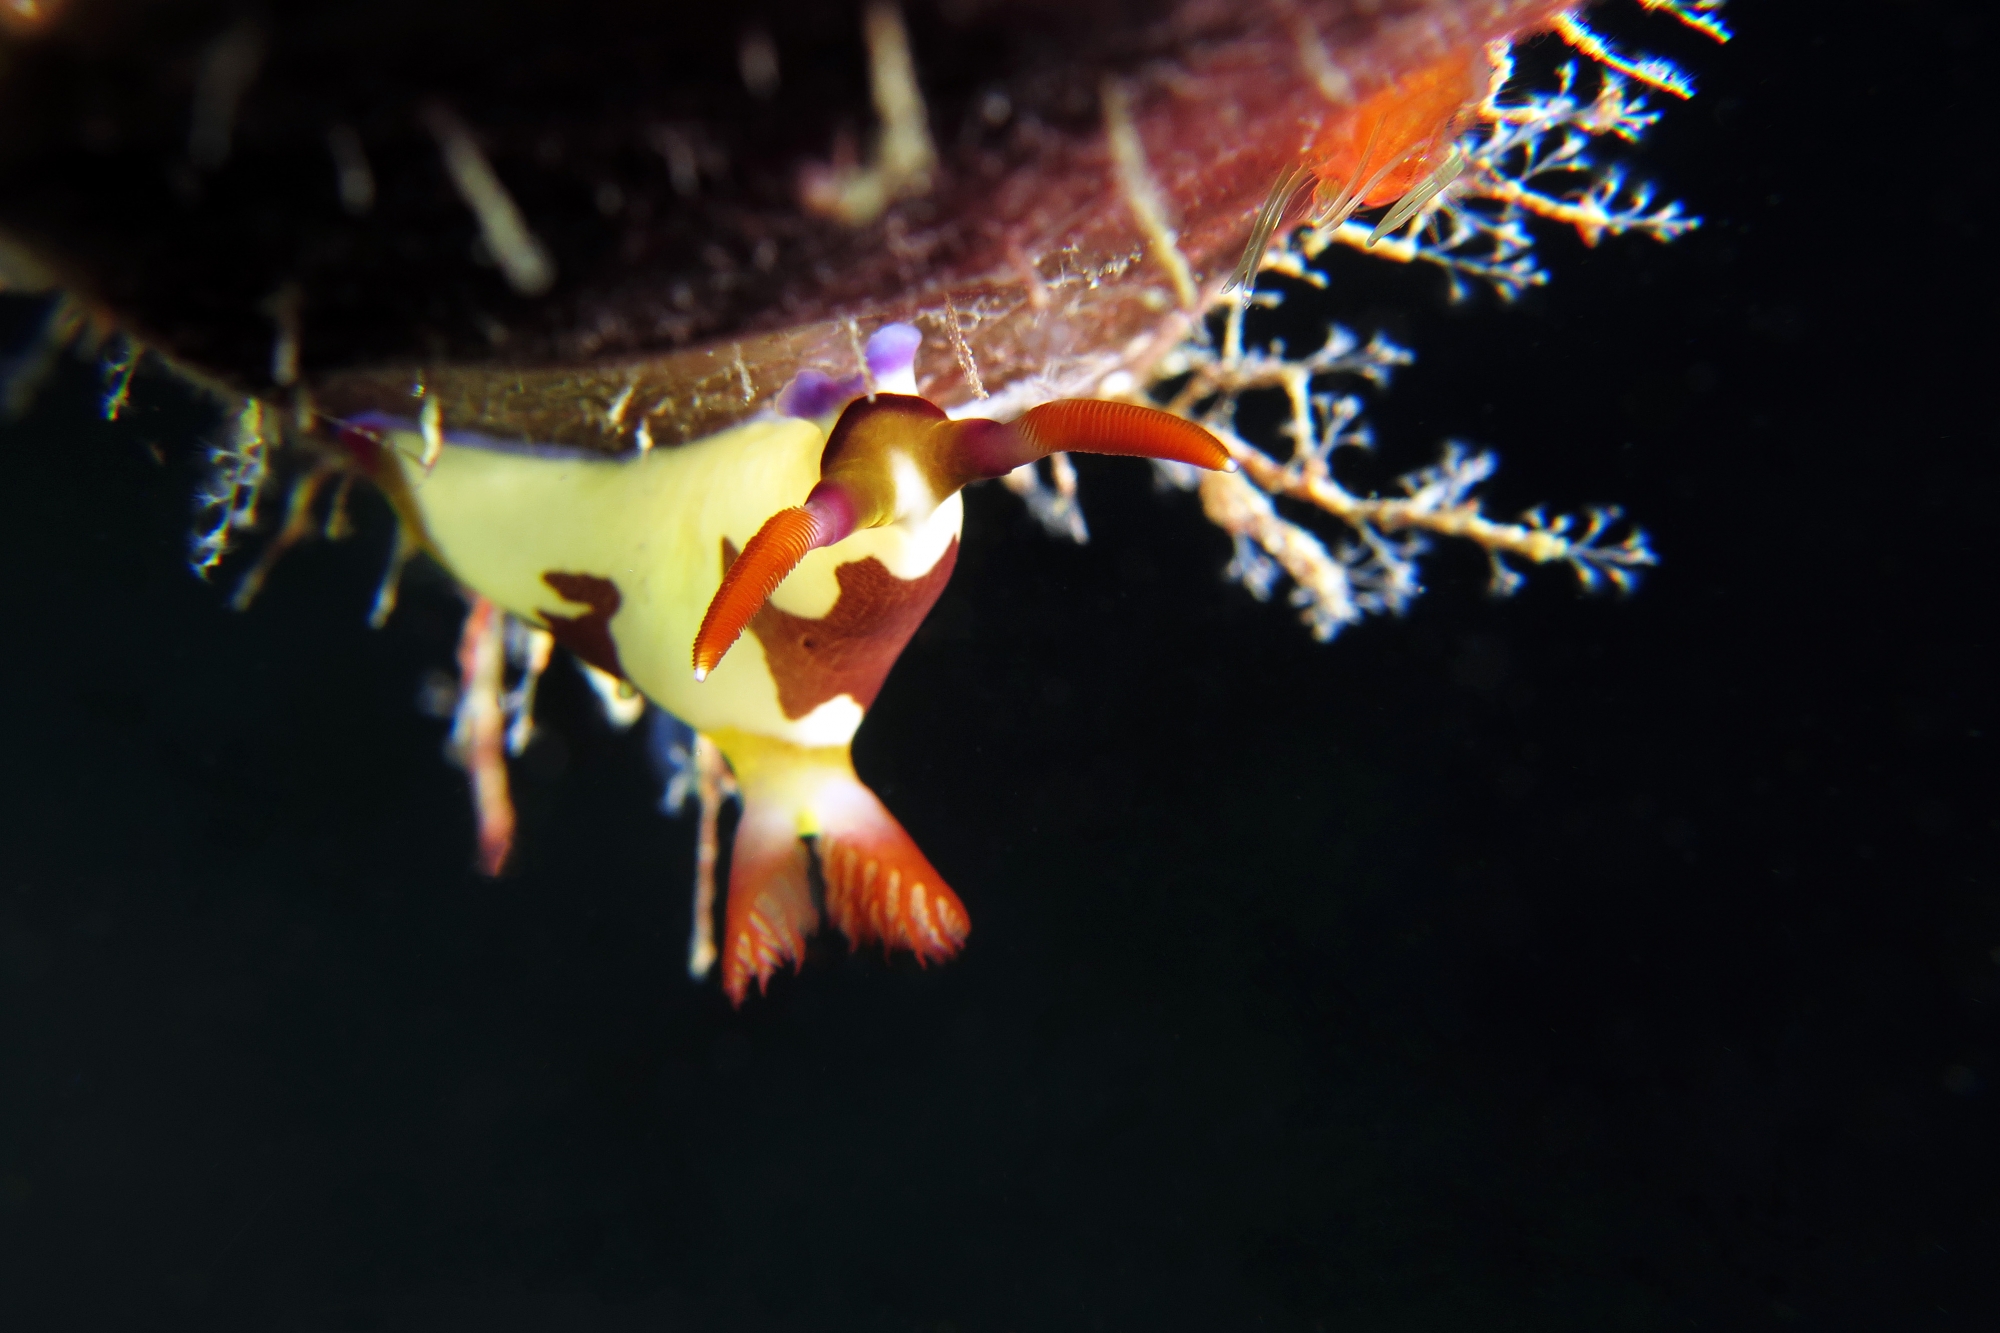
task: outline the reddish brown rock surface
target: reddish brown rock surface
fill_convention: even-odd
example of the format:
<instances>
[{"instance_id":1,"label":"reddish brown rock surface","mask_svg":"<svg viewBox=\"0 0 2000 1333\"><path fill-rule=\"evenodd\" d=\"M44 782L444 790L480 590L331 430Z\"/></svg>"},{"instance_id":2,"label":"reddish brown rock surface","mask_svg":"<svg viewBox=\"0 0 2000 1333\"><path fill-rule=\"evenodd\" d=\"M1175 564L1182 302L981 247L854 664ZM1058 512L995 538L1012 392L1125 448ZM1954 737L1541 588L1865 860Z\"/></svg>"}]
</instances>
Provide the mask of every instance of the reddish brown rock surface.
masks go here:
<instances>
[{"instance_id":1,"label":"reddish brown rock surface","mask_svg":"<svg viewBox=\"0 0 2000 1333\"><path fill-rule=\"evenodd\" d=\"M908 319L926 332L917 372L926 394L948 404L974 397L968 362L991 392L1033 375L1081 392L1155 336L1175 336L1183 297L1121 191L1105 131L1104 88L1120 88L1182 253L1203 290L1227 277L1270 182L1341 106L1445 55L1535 26L1560 6L1545 0L1301 0L1297 4L1180 0L913 0L904 11L939 164L932 188L855 227L801 209L799 173L875 132L859 5L774 3L763 11L780 72L775 92L753 94L741 73L742 11L604 0L551 8L528 0L302 3L278 7L247 29L234 6L197 0L74 0L39 35L6 39L0 78L0 239L38 263L163 352L250 390L270 390L280 303L294 302L301 372L325 412L404 406L418 377L441 399L447 427L610 449L630 448L640 420L662 445L703 433L768 400L803 366L850 372L857 354L849 326ZM451 184L423 110L444 103L470 128L555 267L548 291L524 296L481 251L479 225ZM330 136L345 133L364 149L374 194L366 211L344 209ZM197 108L233 57L241 74L221 158ZM1347 87L1329 98L1300 44L1307 23Z\"/></svg>"}]
</instances>

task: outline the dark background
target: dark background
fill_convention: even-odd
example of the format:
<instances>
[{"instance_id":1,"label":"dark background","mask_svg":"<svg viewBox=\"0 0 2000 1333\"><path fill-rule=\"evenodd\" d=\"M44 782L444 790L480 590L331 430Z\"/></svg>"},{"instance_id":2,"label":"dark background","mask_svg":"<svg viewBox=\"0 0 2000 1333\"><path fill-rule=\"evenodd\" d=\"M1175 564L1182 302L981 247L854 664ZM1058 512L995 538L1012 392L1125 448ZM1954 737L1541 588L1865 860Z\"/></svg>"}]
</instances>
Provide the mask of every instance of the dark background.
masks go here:
<instances>
[{"instance_id":1,"label":"dark background","mask_svg":"<svg viewBox=\"0 0 2000 1333\"><path fill-rule=\"evenodd\" d=\"M1556 285L1510 309L1446 306L1436 276L1342 261L1323 314L1403 339L1421 359L1372 410L1387 476L1457 435L1503 451L1494 508L1620 500L1653 532L1665 564L1631 600L1583 599L1560 573L1494 604L1478 558L1447 551L1414 613L1324 645L1218 578L1227 547L1187 497L1151 495L1143 468L1084 464L1090 547L1051 543L995 488L972 495L960 572L860 735L858 764L969 904L975 933L959 961L927 972L816 940L808 966L738 1012L683 974L692 827L662 819L637 741L609 733L565 668L547 680L547 740L514 770L523 820L519 872L495 884L472 875L469 804L414 696L426 672L449 667L458 605L441 580L413 580L388 631L362 625L388 528L373 506L356 541L293 555L246 615L183 566L201 413L156 380L116 426L96 419L94 371L71 365L0 439L7 634L0 693L0 1324L9 1328L530 1329L1975 1329L1995 1326L2000 967L1991 631L1993 424L1973 403L1987 385L1989 190L1970 145L1995 29L1973 6L1740 4L1730 48L1680 47L1705 91L1658 130L1645 169L1710 221L1682 244L1550 245Z\"/></svg>"}]
</instances>

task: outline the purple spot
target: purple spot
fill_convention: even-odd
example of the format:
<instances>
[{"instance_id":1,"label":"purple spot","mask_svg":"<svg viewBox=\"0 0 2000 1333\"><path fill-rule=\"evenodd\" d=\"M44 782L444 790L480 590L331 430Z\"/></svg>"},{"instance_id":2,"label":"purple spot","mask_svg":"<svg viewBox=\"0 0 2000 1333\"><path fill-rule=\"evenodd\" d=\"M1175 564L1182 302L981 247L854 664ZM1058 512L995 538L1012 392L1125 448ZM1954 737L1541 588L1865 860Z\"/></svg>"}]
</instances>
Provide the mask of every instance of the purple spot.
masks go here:
<instances>
[{"instance_id":1,"label":"purple spot","mask_svg":"<svg viewBox=\"0 0 2000 1333\"><path fill-rule=\"evenodd\" d=\"M818 370L808 369L799 373L780 395L775 409L782 415L810 419L823 416L863 392L864 386L859 376L837 380Z\"/></svg>"},{"instance_id":2,"label":"purple spot","mask_svg":"<svg viewBox=\"0 0 2000 1333\"><path fill-rule=\"evenodd\" d=\"M901 323L891 323L880 328L869 338L866 348L866 362L872 375L880 379L912 370L916 352L922 340L920 332L912 325Z\"/></svg>"},{"instance_id":3,"label":"purple spot","mask_svg":"<svg viewBox=\"0 0 2000 1333\"><path fill-rule=\"evenodd\" d=\"M812 420L827 415L868 391L867 383L860 375L836 378L814 368L801 371L781 393L775 405L781 415ZM870 375L878 381L911 373L922 334L910 324L892 323L877 330L868 340L864 354Z\"/></svg>"}]
</instances>

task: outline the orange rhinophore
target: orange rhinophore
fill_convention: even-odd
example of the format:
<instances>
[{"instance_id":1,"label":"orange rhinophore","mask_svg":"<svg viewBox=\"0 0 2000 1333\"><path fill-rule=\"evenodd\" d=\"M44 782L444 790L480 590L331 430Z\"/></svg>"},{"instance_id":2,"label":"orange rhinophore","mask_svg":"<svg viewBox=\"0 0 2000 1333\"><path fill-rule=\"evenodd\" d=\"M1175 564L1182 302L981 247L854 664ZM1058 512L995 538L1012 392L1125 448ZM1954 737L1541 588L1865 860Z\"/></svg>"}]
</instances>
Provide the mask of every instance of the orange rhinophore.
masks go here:
<instances>
[{"instance_id":1,"label":"orange rhinophore","mask_svg":"<svg viewBox=\"0 0 2000 1333\"><path fill-rule=\"evenodd\" d=\"M1079 452L1152 458L1189 464L1212 470L1233 470L1234 465L1227 452L1209 431L1187 420L1159 410L1128 403L1086 399L1061 399L1033 408L1011 424L1034 445L1038 456L1056 452Z\"/></svg>"},{"instance_id":2,"label":"orange rhinophore","mask_svg":"<svg viewBox=\"0 0 2000 1333\"><path fill-rule=\"evenodd\" d=\"M1226 287L1247 289L1272 236L1293 217L1298 199L1312 187L1311 220L1320 227L1336 228L1358 210L1396 204L1369 242L1396 228L1463 169L1464 157L1454 151L1454 143L1469 114L1485 98L1494 68L1483 52L1460 52L1412 72L1354 106L1328 114L1300 161L1280 175L1258 216L1239 265Z\"/></svg>"},{"instance_id":3,"label":"orange rhinophore","mask_svg":"<svg viewBox=\"0 0 2000 1333\"><path fill-rule=\"evenodd\" d=\"M1492 69L1482 53L1464 52L1440 60L1394 82L1349 111L1328 116L1306 155L1306 165L1317 182L1316 192L1323 220L1336 225L1357 209L1381 207L1396 202L1444 165L1466 115L1485 96Z\"/></svg>"},{"instance_id":4,"label":"orange rhinophore","mask_svg":"<svg viewBox=\"0 0 2000 1333\"><path fill-rule=\"evenodd\" d=\"M703 681L780 584L811 550L830 543L832 522L806 505L779 511L755 533L730 568L704 616L694 647L694 677Z\"/></svg>"}]
</instances>

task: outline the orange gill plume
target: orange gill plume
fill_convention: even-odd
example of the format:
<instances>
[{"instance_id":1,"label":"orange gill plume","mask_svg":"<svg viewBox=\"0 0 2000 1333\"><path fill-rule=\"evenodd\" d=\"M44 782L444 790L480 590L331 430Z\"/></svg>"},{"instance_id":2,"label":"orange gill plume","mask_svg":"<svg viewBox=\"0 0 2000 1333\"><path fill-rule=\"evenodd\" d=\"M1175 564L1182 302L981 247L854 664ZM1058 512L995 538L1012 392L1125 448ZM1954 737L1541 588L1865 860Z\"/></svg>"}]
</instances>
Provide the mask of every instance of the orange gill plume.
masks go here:
<instances>
[{"instance_id":1,"label":"orange gill plume","mask_svg":"<svg viewBox=\"0 0 2000 1333\"><path fill-rule=\"evenodd\" d=\"M801 840L796 814L811 810L812 824L803 831L814 840L825 887L824 910L853 946L909 950L923 966L953 957L970 932L969 916L961 901L877 797L856 777L845 746L807 749L727 730L716 737L731 759L744 802L733 850L724 927L723 988L733 1004L741 1004L753 980L761 991L780 966L797 966L820 919L809 882L813 853Z\"/></svg>"}]
</instances>

